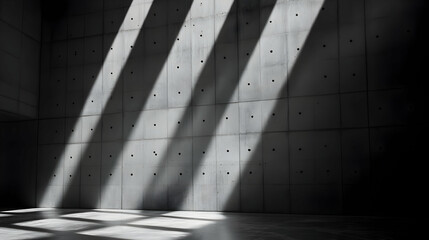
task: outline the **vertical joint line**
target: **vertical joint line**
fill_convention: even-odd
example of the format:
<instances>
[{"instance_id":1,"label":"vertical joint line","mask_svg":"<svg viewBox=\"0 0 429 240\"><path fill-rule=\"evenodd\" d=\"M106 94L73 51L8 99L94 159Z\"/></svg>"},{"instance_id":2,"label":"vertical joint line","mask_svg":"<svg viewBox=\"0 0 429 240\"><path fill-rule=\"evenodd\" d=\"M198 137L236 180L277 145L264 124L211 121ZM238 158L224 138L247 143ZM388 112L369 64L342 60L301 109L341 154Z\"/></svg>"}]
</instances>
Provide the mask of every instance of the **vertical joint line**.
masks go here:
<instances>
[{"instance_id":1,"label":"vertical joint line","mask_svg":"<svg viewBox=\"0 0 429 240\"><path fill-rule=\"evenodd\" d=\"M337 0L337 54L338 60L337 62L338 66L338 70L337 74L339 81L338 80L339 100L339 110L340 126L339 130L340 134L339 136L340 140L339 144L340 146L340 172L341 196L340 209L341 213L344 213L344 199L343 170L343 161L342 140L343 131L342 120L342 112L341 99L342 95L341 86L341 75L340 73L341 69L340 65L341 57L340 51L341 52L341 42L340 32L341 34L340 27L340 7L341 1Z\"/></svg>"},{"instance_id":2,"label":"vertical joint line","mask_svg":"<svg viewBox=\"0 0 429 240\"><path fill-rule=\"evenodd\" d=\"M367 44L367 26L366 5L366 0L362 0L363 2L364 27L364 31L365 55L365 69L366 85L366 89L367 111L367 124L368 140L369 156L368 156L370 164L369 163L370 168L369 169L370 177L369 181L371 194L370 195L371 203L370 208L372 213L373 211L374 197L372 187L373 189L373 161L371 155L371 135L370 116L369 89L368 65L368 49Z\"/></svg>"}]
</instances>

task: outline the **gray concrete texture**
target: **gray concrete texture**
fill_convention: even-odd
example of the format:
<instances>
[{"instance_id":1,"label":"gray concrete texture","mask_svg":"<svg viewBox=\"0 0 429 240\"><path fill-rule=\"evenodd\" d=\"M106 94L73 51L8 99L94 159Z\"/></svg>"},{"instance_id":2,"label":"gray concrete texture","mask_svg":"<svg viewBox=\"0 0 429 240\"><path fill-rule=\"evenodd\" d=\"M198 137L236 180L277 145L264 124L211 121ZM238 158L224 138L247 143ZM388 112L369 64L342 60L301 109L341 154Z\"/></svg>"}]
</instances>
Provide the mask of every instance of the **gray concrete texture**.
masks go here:
<instances>
[{"instance_id":1,"label":"gray concrete texture","mask_svg":"<svg viewBox=\"0 0 429 240\"><path fill-rule=\"evenodd\" d=\"M38 106L39 75L40 61L41 31L41 13L39 0L1 0L0 3L0 104L0 121L10 121L26 119L33 119L37 118Z\"/></svg>"},{"instance_id":2,"label":"gray concrete texture","mask_svg":"<svg viewBox=\"0 0 429 240\"><path fill-rule=\"evenodd\" d=\"M172 0L98 1L70 1L63 14L54 21L43 22L38 139L36 207L64 207L305 213L353 213L366 214L389 209L396 204L397 187L403 189L412 179L397 178L398 174L405 169L400 163L402 156L410 157L415 146L414 123L427 123L427 119L414 117L421 107L414 97L415 82L407 81L410 53L417 38L418 19L423 1L407 1L355 0L351 1L321 0L224 0L178 1Z\"/></svg>"}]
</instances>

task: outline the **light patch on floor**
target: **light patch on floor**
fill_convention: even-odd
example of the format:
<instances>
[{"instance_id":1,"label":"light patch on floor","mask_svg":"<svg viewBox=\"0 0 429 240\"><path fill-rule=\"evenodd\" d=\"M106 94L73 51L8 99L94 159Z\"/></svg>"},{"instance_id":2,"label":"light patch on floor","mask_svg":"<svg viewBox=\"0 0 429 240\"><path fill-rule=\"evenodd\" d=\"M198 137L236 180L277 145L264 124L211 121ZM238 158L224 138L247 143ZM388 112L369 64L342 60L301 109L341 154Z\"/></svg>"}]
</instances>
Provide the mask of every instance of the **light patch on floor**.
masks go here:
<instances>
[{"instance_id":1,"label":"light patch on floor","mask_svg":"<svg viewBox=\"0 0 429 240\"><path fill-rule=\"evenodd\" d=\"M63 215L60 217L74 218L90 220L101 221L126 221L135 219L142 218L142 216L134 215L135 214L115 213L94 212L84 212L82 213L75 213Z\"/></svg>"},{"instance_id":2,"label":"light patch on floor","mask_svg":"<svg viewBox=\"0 0 429 240\"><path fill-rule=\"evenodd\" d=\"M170 212L163 214L163 216L170 217L178 217L189 218L207 220L223 220L227 218L222 214L224 213L216 212L200 212L180 211L173 211L175 212Z\"/></svg>"},{"instance_id":3,"label":"light patch on floor","mask_svg":"<svg viewBox=\"0 0 429 240\"><path fill-rule=\"evenodd\" d=\"M156 240L165 239L177 239L185 237L190 233L175 231L165 230L149 229L140 227L122 226L114 226L112 227L108 227L99 229L80 232L78 234L93 236L102 237L106 237L122 239L135 240L146 239L144 240L158 239Z\"/></svg>"},{"instance_id":4,"label":"light patch on floor","mask_svg":"<svg viewBox=\"0 0 429 240\"><path fill-rule=\"evenodd\" d=\"M0 227L0 239L5 240L21 240L30 239L43 238L51 236L53 234L40 232L25 230L17 229Z\"/></svg>"},{"instance_id":5,"label":"light patch on floor","mask_svg":"<svg viewBox=\"0 0 429 240\"><path fill-rule=\"evenodd\" d=\"M1 211L4 213L28 213L41 212L45 212L51 210L56 210L52 208L28 208L26 209L19 209L13 210Z\"/></svg>"},{"instance_id":6,"label":"light patch on floor","mask_svg":"<svg viewBox=\"0 0 429 240\"><path fill-rule=\"evenodd\" d=\"M148 226L155 227L166 227L174 229L178 229L189 230L198 229L204 227L213 223L212 221L204 220L185 219L181 218L160 217L156 217L154 218L144 219L140 220L130 223L130 225Z\"/></svg>"},{"instance_id":7,"label":"light patch on floor","mask_svg":"<svg viewBox=\"0 0 429 240\"><path fill-rule=\"evenodd\" d=\"M41 220L29 221L25 222L15 223L14 225L18 226L36 228L48 230L53 231L77 231L85 229L89 227L92 227L100 225L99 224L80 221L61 219L43 219Z\"/></svg>"}]
</instances>

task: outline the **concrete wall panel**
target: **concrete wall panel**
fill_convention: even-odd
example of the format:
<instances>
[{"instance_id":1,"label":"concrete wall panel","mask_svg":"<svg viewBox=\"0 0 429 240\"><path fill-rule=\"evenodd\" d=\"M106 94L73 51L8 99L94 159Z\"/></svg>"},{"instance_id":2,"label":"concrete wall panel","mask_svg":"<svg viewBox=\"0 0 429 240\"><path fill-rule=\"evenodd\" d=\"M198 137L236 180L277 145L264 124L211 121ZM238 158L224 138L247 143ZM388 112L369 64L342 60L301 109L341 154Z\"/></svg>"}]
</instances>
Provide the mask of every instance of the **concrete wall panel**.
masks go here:
<instances>
[{"instance_id":1,"label":"concrete wall panel","mask_svg":"<svg viewBox=\"0 0 429 240\"><path fill-rule=\"evenodd\" d=\"M192 165L192 139L190 138L174 138L176 139L172 139L167 143L169 144L168 157L168 161L167 163L169 167L182 169L188 169L185 171L188 171ZM173 183L177 180L174 176L173 178ZM186 176L190 178L190 174ZM173 176L175 175L174 173Z\"/></svg>"},{"instance_id":2,"label":"concrete wall panel","mask_svg":"<svg viewBox=\"0 0 429 240\"><path fill-rule=\"evenodd\" d=\"M346 184L369 184L370 178L370 164L369 141L369 133L367 129L357 129L355 130L344 130L341 136L342 152L343 162L342 160L343 178L343 182Z\"/></svg>"},{"instance_id":3,"label":"concrete wall panel","mask_svg":"<svg viewBox=\"0 0 429 240\"><path fill-rule=\"evenodd\" d=\"M287 133L271 133L262 135L262 150L264 178L264 185L285 184L289 184L290 167L289 158L289 138Z\"/></svg>"},{"instance_id":4,"label":"concrete wall panel","mask_svg":"<svg viewBox=\"0 0 429 240\"><path fill-rule=\"evenodd\" d=\"M217 125L216 130L217 135L225 135L238 134L239 132L239 105L237 104L229 104L227 105L223 104L221 105L217 105L216 108L216 121Z\"/></svg>"},{"instance_id":5,"label":"concrete wall panel","mask_svg":"<svg viewBox=\"0 0 429 240\"><path fill-rule=\"evenodd\" d=\"M264 59L261 59L260 51L260 47L257 39L253 39L249 40L243 40L239 42L238 57L239 55L239 72L242 74L238 77L240 78L239 87L239 95L240 101L258 100L261 99L261 78L260 74L259 67Z\"/></svg>"},{"instance_id":6,"label":"concrete wall panel","mask_svg":"<svg viewBox=\"0 0 429 240\"><path fill-rule=\"evenodd\" d=\"M257 102L241 102L239 103L240 113L240 133L261 132L262 130L262 122L261 124L262 116L262 110L261 105L262 105L260 101L255 101Z\"/></svg>"},{"instance_id":7,"label":"concrete wall panel","mask_svg":"<svg viewBox=\"0 0 429 240\"><path fill-rule=\"evenodd\" d=\"M64 134L65 124L65 119L49 119L51 120L46 120L40 121L39 128L39 132L44 133L40 135L39 136L39 144L43 144L64 143L65 133Z\"/></svg>"},{"instance_id":8,"label":"concrete wall panel","mask_svg":"<svg viewBox=\"0 0 429 240\"><path fill-rule=\"evenodd\" d=\"M211 137L194 137L193 140L193 162L195 167L204 166L206 166L211 167L216 165L216 141Z\"/></svg>"}]
</instances>

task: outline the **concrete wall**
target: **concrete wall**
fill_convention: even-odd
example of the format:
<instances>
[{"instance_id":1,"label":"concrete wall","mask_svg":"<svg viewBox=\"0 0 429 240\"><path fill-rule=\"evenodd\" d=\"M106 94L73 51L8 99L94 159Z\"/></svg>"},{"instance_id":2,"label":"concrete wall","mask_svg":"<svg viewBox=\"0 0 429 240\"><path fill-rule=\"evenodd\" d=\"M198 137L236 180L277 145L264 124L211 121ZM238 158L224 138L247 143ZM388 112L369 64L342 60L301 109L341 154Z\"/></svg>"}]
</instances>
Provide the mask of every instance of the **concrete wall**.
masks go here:
<instances>
[{"instance_id":1,"label":"concrete wall","mask_svg":"<svg viewBox=\"0 0 429 240\"><path fill-rule=\"evenodd\" d=\"M33 119L37 118L38 102L39 76L40 61L41 17L40 2L37 0L1 0L0 3L0 104L0 121L20 119Z\"/></svg>"},{"instance_id":2,"label":"concrete wall","mask_svg":"<svg viewBox=\"0 0 429 240\"><path fill-rule=\"evenodd\" d=\"M41 15L40 2L36 0L0 0L0 207L34 206L36 202L35 191L37 148L37 129L40 56L41 38Z\"/></svg>"},{"instance_id":3,"label":"concrete wall","mask_svg":"<svg viewBox=\"0 0 429 240\"><path fill-rule=\"evenodd\" d=\"M149 1L99 1L71 1L55 19L44 22L38 157L37 206L51 207L166 209L304 213L385 213L395 209L399 212L398 204L414 193L412 176L401 163L404 157L414 158L420 133L417 126L427 126L427 120L417 114L422 111L419 81L409 81L422 64L412 46L419 46L419 21L424 1L337 0L284 0L260 1L256 0L194 1L159 0Z\"/></svg>"}]
</instances>

